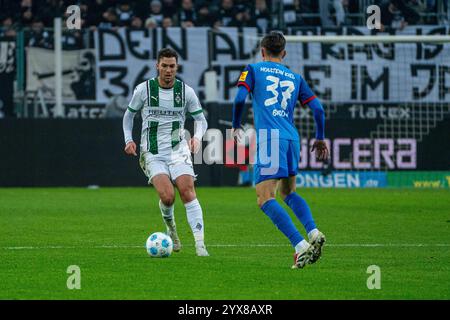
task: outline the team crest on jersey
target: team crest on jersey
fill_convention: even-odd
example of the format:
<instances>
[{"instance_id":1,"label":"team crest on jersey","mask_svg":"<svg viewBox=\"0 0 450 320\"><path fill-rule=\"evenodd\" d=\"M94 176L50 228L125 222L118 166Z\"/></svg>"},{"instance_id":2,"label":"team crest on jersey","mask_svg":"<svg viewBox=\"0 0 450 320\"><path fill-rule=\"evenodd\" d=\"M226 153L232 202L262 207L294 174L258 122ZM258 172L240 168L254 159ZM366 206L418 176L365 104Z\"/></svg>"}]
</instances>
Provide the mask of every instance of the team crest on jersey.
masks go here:
<instances>
[{"instance_id":1,"label":"team crest on jersey","mask_svg":"<svg viewBox=\"0 0 450 320\"><path fill-rule=\"evenodd\" d=\"M248 73L248 71L243 71L241 74L240 79L239 77L239 81L245 81Z\"/></svg>"},{"instance_id":2,"label":"team crest on jersey","mask_svg":"<svg viewBox=\"0 0 450 320\"><path fill-rule=\"evenodd\" d=\"M175 97L175 101L178 105L181 101L181 98L179 93L178 94L177 93Z\"/></svg>"}]
</instances>

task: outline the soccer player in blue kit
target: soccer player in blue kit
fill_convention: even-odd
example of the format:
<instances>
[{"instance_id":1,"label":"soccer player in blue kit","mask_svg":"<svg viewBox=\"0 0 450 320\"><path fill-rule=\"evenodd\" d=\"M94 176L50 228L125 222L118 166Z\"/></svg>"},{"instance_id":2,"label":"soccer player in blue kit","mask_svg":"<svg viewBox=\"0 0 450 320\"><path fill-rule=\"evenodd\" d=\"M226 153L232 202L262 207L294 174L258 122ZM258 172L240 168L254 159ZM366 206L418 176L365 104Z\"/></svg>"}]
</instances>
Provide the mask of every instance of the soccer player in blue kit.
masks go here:
<instances>
[{"instance_id":1,"label":"soccer player in blue kit","mask_svg":"<svg viewBox=\"0 0 450 320\"><path fill-rule=\"evenodd\" d=\"M316 127L316 138L311 150L314 151L318 160L327 160L329 153L324 140L324 109L303 78L299 75L294 73L280 63L286 54L285 46L286 40L281 32L271 32L262 39L261 48L262 62L248 65L241 74L238 83L238 92L234 101L232 134L235 139L239 139L242 135L240 123L247 95L250 93L253 99L254 122L257 135L257 157L255 167L256 191L258 205L261 209L290 241L295 250L293 268L302 268L307 264L312 264L320 258L323 246L326 240L324 234L318 230L313 219L310 208L303 198L296 193L296 178L300 156L300 147L299 136L293 121L293 115L297 100L303 105L307 105L313 110ZM277 187L282 199L290 207L306 229L309 241L304 239L283 207L275 199Z\"/></svg>"}]
</instances>

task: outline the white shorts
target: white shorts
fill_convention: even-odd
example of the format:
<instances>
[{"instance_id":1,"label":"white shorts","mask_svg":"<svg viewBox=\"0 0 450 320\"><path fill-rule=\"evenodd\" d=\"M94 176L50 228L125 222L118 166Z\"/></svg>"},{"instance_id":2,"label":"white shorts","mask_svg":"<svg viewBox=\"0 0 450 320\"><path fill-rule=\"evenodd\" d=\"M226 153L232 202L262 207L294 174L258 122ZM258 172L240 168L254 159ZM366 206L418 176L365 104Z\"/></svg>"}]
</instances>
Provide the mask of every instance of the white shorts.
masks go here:
<instances>
[{"instance_id":1,"label":"white shorts","mask_svg":"<svg viewBox=\"0 0 450 320\"><path fill-rule=\"evenodd\" d=\"M196 176L193 169L191 154L187 146L184 148L179 148L178 150L166 155L154 155L149 152L143 152L140 156L140 165L144 173L148 178L148 184L152 183L152 178L160 174L168 175L173 183L180 175L191 175L196 181Z\"/></svg>"}]
</instances>

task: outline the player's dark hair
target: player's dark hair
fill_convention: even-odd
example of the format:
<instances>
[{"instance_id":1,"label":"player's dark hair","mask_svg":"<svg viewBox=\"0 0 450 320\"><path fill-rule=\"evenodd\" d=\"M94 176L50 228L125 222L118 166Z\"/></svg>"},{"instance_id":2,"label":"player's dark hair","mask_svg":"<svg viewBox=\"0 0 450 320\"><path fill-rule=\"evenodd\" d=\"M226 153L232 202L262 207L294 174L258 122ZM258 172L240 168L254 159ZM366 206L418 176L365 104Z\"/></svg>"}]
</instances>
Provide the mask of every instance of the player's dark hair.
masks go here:
<instances>
[{"instance_id":1,"label":"player's dark hair","mask_svg":"<svg viewBox=\"0 0 450 320\"><path fill-rule=\"evenodd\" d=\"M166 48L162 49L158 52L157 61L159 63L161 59L162 58L167 57L165 58L170 58L175 57L175 58L178 63L178 55L176 51L170 48Z\"/></svg>"},{"instance_id":2,"label":"player's dark hair","mask_svg":"<svg viewBox=\"0 0 450 320\"><path fill-rule=\"evenodd\" d=\"M261 47L265 48L268 54L272 56L279 56L284 49L285 49L286 41L283 34L281 32L275 31L271 31L268 35L264 36L264 37L261 41Z\"/></svg>"}]
</instances>

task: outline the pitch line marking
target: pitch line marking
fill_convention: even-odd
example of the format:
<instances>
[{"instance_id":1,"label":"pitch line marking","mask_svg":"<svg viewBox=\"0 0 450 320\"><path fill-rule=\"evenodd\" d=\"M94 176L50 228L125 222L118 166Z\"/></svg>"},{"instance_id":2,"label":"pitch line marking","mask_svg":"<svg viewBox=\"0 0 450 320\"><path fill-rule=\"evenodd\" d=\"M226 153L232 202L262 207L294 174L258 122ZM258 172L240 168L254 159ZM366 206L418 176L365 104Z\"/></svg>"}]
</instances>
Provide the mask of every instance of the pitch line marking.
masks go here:
<instances>
[{"instance_id":1,"label":"pitch line marking","mask_svg":"<svg viewBox=\"0 0 450 320\"><path fill-rule=\"evenodd\" d=\"M14 246L0 247L4 250L35 250L58 249L124 249L145 248L144 244L143 246L132 245L96 245L92 246L86 245L88 246ZM351 243L347 244L326 244L327 247L360 247L364 248L377 247L450 247L450 244L397 244L393 243L383 244L379 243L367 244L360 244ZM288 244L284 245L280 244L214 244L209 244L208 247L222 247L227 248L240 247L244 248L263 247L282 247L291 246ZM184 245L188 247L193 247L193 245Z\"/></svg>"}]
</instances>

